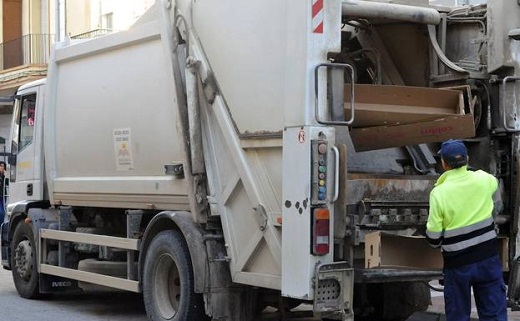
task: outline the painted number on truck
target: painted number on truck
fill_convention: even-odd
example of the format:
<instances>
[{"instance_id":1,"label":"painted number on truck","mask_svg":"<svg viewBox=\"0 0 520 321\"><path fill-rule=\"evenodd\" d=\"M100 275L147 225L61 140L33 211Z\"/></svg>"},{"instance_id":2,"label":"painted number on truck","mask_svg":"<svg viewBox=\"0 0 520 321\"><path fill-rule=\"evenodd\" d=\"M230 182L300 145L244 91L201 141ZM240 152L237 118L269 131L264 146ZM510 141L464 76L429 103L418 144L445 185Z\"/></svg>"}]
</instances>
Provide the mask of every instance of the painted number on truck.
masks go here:
<instances>
[{"instance_id":1,"label":"painted number on truck","mask_svg":"<svg viewBox=\"0 0 520 321\"><path fill-rule=\"evenodd\" d=\"M133 158L131 146L131 135L130 128L124 128L120 129L114 129L114 142L116 161L116 167L117 171L128 171L133 170Z\"/></svg>"}]
</instances>

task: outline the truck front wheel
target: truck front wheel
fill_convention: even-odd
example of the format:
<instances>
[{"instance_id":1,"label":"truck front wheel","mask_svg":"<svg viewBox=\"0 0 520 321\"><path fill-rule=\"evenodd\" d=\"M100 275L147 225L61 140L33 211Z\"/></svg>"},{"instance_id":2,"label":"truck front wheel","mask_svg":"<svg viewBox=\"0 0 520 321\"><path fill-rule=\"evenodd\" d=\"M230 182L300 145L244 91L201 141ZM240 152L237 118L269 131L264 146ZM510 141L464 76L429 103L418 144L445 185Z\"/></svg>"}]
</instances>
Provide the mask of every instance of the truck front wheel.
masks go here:
<instances>
[{"instance_id":1,"label":"truck front wheel","mask_svg":"<svg viewBox=\"0 0 520 321\"><path fill-rule=\"evenodd\" d=\"M143 278L143 294L144 302L148 317L153 321L169 320L174 321L205 320L203 301L201 295L194 292L194 280L191 260L186 242L179 231L171 230L161 232L154 237L147 251L144 265Z\"/></svg>"},{"instance_id":2,"label":"truck front wheel","mask_svg":"<svg viewBox=\"0 0 520 321\"><path fill-rule=\"evenodd\" d=\"M37 270L36 256L37 256L33 231L30 225L22 221L17 226L14 233L11 252L12 272L14 283L18 293L22 298L33 299L40 297L39 286L39 276Z\"/></svg>"}]
</instances>

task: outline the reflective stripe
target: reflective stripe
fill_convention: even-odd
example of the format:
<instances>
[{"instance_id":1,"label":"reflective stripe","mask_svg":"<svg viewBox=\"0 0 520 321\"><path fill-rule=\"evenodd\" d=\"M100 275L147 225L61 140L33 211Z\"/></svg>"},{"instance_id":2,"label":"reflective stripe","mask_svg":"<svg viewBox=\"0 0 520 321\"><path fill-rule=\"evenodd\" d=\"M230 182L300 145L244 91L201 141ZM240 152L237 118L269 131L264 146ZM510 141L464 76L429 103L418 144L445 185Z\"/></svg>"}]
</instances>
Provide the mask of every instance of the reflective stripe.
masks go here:
<instances>
[{"instance_id":1,"label":"reflective stripe","mask_svg":"<svg viewBox=\"0 0 520 321\"><path fill-rule=\"evenodd\" d=\"M471 225L451 230L446 230L444 233L445 238L448 238L466 234L470 233L489 226L490 225L494 222L492 217L489 217L489 218Z\"/></svg>"},{"instance_id":2,"label":"reflective stripe","mask_svg":"<svg viewBox=\"0 0 520 321\"><path fill-rule=\"evenodd\" d=\"M443 250L447 252L452 252L459 251L484 242L493 239L497 237L496 231L492 230L482 235L463 241L454 244L444 245L442 247Z\"/></svg>"},{"instance_id":3,"label":"reflective stripe","mask_svg":"<svg viewBox=\"0 0 520 321\"><path fill-rule=\"evenodd\" d=\"M443 236L443 232L435 232L428 230L426 230L426 234L430 239L434 240L439 239Z\"/></svg>"},{"instance_id":4,"label":"reflective stripe","mask_svg":"<svg viewBox=\"0 0 520 321\"><path fill-rule=\"evenodd\" d=\"M434 232L427 230L426 231L426 238L428 242L430 245L431 246L435 248L439 248L442 244L444 239L443 237L443 233L441 232Z\"/></svg>"}]
</instances>

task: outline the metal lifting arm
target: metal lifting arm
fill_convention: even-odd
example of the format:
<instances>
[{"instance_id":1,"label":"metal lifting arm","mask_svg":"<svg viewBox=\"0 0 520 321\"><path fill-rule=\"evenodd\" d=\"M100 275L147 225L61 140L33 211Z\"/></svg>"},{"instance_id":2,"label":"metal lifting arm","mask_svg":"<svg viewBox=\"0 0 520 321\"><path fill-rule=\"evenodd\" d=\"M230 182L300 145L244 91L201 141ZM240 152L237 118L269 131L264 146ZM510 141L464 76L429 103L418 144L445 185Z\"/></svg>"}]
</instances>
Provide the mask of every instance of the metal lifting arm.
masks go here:
<instances>
[{"instance_id":1,"label":"metal lifting arm","mask_svg":"<svg viewBox=\"0 0 520 321\"><path fill-rule=\"evenodd\" d=\"M349 17L362 18L376 18L397 20L432 25L438 25L441 19L440 14L437 10L429 8L418 7L412 6L368 1L352 0L344 0L342 3L342 14Z\"/></svg>"}]
</instances>

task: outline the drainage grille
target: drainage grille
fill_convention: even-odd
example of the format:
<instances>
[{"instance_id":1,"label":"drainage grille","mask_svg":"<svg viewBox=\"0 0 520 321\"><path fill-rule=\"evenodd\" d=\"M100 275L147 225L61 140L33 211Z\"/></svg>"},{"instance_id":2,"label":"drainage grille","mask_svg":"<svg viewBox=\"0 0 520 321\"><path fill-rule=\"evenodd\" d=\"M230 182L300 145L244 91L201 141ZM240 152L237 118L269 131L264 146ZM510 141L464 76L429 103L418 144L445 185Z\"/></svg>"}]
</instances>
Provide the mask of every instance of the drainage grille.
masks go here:
<instances>
[{"instance_id":1,"label":"drainage grille","mask_svg":"<svg viewBox=\"0 0 520 321\"><path fill-rule=\"evenodd\" d=\"M339 282L335 279L326 279L318 281L317 298L320 301L328 301L337 300L341 292L341 290Z\"/></svg>"}]
</instances>

